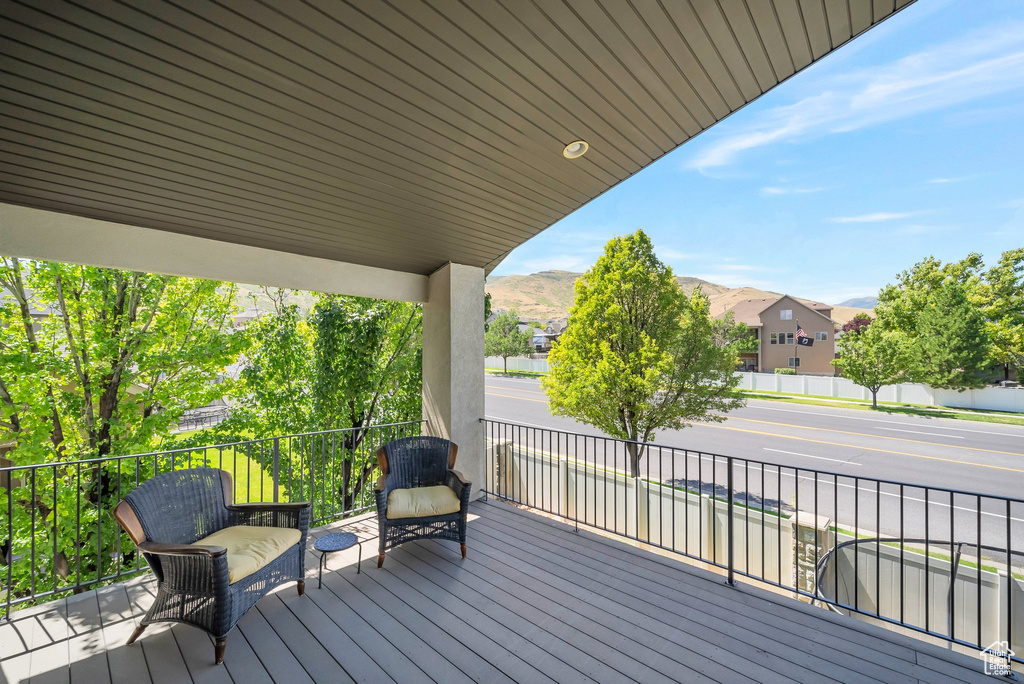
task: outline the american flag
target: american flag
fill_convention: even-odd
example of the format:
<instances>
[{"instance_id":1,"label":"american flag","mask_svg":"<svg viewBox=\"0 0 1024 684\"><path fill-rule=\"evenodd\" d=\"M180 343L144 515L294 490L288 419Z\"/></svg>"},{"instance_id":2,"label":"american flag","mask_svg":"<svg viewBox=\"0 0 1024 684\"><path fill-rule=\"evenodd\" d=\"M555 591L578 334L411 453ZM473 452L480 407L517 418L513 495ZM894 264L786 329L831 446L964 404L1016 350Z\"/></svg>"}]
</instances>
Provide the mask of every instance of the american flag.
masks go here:
<instances>
[{"instance_id":1,"label":"american flag","mask_svg":"<svg viewBox=\"0 0 1024 684\"><path fill-rule=\"evenodd\" d=\"M796 335L795 335L797 339L808 337L807 333L806 333L798 323L796 331Z\"/></svg>"}]
</instances>

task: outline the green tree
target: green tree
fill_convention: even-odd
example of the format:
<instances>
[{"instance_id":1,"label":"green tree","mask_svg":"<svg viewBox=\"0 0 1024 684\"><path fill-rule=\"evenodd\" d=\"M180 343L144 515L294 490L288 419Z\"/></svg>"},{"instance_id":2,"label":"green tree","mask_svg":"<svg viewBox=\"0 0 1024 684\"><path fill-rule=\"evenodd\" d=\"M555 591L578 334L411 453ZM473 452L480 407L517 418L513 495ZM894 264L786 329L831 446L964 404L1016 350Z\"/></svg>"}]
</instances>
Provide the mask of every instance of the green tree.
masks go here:
<instances>
[{"instance_id":1,"label":"green tree","mask_svg":"<svg viewBox=\"0 0 1024 684\"><path fill-rule=\"evenodd\" d=\"M489 293L485 293L484 300L484 328L485 332L489 329L489 325L488 320L490 318L492 311L492 295Z\"/></svg>"},{"instance_id":2,"label":"green tree","mask_svg":"<svg viewBox=\"0 0 1024 684\"><path fill-rule=\"evenodd\" d=\"M300 433L310 428L313 413L310 377L314 376L313 330L294 304L280 306L276 313L262 314L251 323L246 331L251 343L241 360L242 368L232 394L236 400L232 418L236 431L249 430L257 438Z\"/></svg>"},{"instance_id":3,"label":"green tree","mask_svg":"<svg viewBox=\"0 0 1024 684\"><path fill-rule=\"evenodd\" d=\"M519 329L519 318L515 309L499 314L486 331L484 336L485 352L486 356L499 356L503 358L504 364L504 372L507 373L507 357L528 355L532 348L532 335Z\"/></svg>"},{"instance_id":4,"label":"green tree","mask_svg":"<svg viewBox=\"0 0 1024 684\"><path fill-rule=\"evenodd\" d=\"M10 293L0 308L0 338L3 356L0 368L0 397L4 430L19 443L14 457L19 464L47 462L61 456L99 457L147 448L154 436L166 433L184 411L223 396L228 386L216 381L225 367L236 359L245 339L229 328L230 315L236 311L234 287L217 282L57 263L26 263L14 258L1 258L0 285ZM32 306L49 314L36 323L29 315Z\"/></svg>"},{"instance_id":5,"label":"green tree","mask_svg":"<svg viewBox=\"0 0 1024 684\"><path fill-rule=\"evenodd\" d=\"M333 471L345 510L351 509L362 496L376 466L373 451L379 444L363 449L363 440L374 425L418 418L421 414L421 309L416 304L322 294L312 312L311 323L315 333L312 384L313 406L313 429L355 428L344 440L340 454L341 461Z\"/></svg>"},{"instance_id":6,"label":"green tree","mask_svg":"<svg viewBox=\"0 0 1024 684\"><path fill-rule=\"evenodd\" d=\"M993 356L984 313L986 288L981 257L977 254L970 254L962 260L945 264L931 256L899 275L895 284L888 285L880 292L875 321L872 325L902 335L909 351L909 379L936 387L962 390L984 386L990 379Z\"/></svg>"},{"instance_id":7,"label":"green tree","mask_svg":"<svg viewBox=\"0 0 1024 684\"><path fill-rule=\"evenodd\" d=\"M245 338L230 329L229 320L235 310L235 287L214 282L75 265L0 259L0 340L0 438L16 443L8 456L16 465L57 464L72 460L145 452L176 423L184 411L222 397L228 387L220 373L236 358ZM134 562L128 552L115 554L122 536L109 511L131 485L167 467L167 458L155 457L144 462L43 468L30 477L12 478L11 509L0 512L0 529L13 528L17 545L24 549L30 540L36 544L35 565L27 552L11 568L14 597L25 591L32 583L60 585L71 576L86 581L116 572L122 563ZM53 492L56 498L42 497L41 492Z\"/></svg>"},{"instance_id":8,"label":"green tree","mask_svg":"<svg viewBox=\"0 0 1024 684\"><path fill-rule=\"evenodd\" d=\"M847 332L840 337L838 344L839 358L832 362L840 371L842 376L869 390L872 396L872 408L877 410L877 394L881 387L902 382L907 379L908 359L907 347L903 336L894 331L886 331L878 326L869 325L862 328L860 332Z\"/></svg>"},{"instance_id":9,"label":"green tree","mask_svg":"<svg viewBox=\"0 0 1024 684\"><path fill-rule=\"evenodd\" d=\"M737 354L753 354L758 352L759 342L748 325L743 322L736 322L734 315L731 311L720 317L712 319L712 337L717 347L724 348L730 348Z\"/></svg>"},{"instance_id":10,"label":"green tree","mask_svg":"<svg viewBox=\"0 0 1024 684\"><path fill-rule=\"evenodd\" d=\"M650 239L642 230L610 241L595 265L575 283L576 296L566 330L550 354L551 373L542 381L554 414L573 417L596 427L614 437L626 440L632 476L638 477L645 446L659 429L682 429L692 422L721 422L725 413L744 404L732 394L739 378L733 373L738 360L733 348L716 346L707 298L697 289L687 298L668 267L656 258Z\"/></svg>"},{"instance_id":11,"label":"green tree","mask_svg":"<svg viewBox=\"0 0 1024 684\"><path fill-rule=\"evenodd\" d=\"M1024 248L1003 252L998 263L985 273L979 295L993 359L1004 366L1004 378L1008 378L1011 368L1020 376L1024 376Z\"/></svg>"},{"instance_id":12,"label":"green tree","mask_svg":"<svg viewBox=\"0 0 1024 684\"><path fill-rule=\"evenodd\" d=\"M949 280L931 293L928 306L918 315L912 352L912 377L933 387L959 390L984 387L991 381L992 358L989 353L990 346L986 330L986 325L980 309L970 301L965 288L954 280Z\"/></svg>"},{"instance_id":13,"label":"green tree","mask_svg":"<svg viewBox=\"0 0 1024 684\"><path fill-rule=\"evenodd\" d=\"M418 419L421 414L421 309L418 305L333 295L320 295L307 321L293 305L281 306L278 313L262 315L250 328L253 344L243 361L243 369L235 390L237 428L249 428L261 437L354 428L343 437L314 435L287 440L280 448L282 458L292 460L289 472L308 472L310 477L288 480L284 485L291 500L316 499L318 516L346 510L364 502L375 466L374 451L380 445L363 442L374 425ZM261 460L266 468L272 468L271 460Z\"/></svg>"}]
</instances>

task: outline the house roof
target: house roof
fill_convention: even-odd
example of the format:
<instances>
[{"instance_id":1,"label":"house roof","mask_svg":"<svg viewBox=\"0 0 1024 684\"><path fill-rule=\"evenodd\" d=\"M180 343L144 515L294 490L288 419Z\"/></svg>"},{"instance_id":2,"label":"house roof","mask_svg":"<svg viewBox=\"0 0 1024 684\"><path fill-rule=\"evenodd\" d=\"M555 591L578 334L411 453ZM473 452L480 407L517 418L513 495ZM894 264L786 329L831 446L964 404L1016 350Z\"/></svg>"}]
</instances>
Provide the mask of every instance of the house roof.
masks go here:
<instances>
[{"instance_id":1,"label":"house roof","mask_svg":"<svg viewBox=\"0 0 1024 684\"><path fill-rule=\"evenodd\" d=\"M783 299L787 299L807 308L827 320L831 321L830 317L823 312L831 312L832 306L817 302L803 302L788 295L778 297L746 299L739 302L715 318L720 318L729 312L733 313L734 319L737 323L741 322L752 327L761 325L761 314L770 307Z\"/></svg>"},{"instance_id":2,"label":"house roof","mask_svg":"<svg viewBox=\"0 0 1024 684\"><path fill-rule=\"evenodd\" d=\"M0 120L6 154L0 164L0 202L426 276L449 261L491 269L518 245L900 9L911 0L810 2L564 2L508 4L499 0L289 4L288 9L244 0L222 3L114 2L84 5L58 0L38 9L35 3L5 3L0 11ZM570 161L562 157L563 146L581 138L591 145L586 156Z\"/></svg>"},{"instance_id":3,"label":"house roof","mask_svg":"<svg viewBox=\"0 0 1024 684\"><path fill-rule=\"evenodd\" d=\"M729 309L718 316L720 318L730 312L733 314L735 322L745 324L752 327L761 325L760 314L764 309L778 301L778 298L756 298L743 300L739 302Z\"/></svg>"}]
</instances>

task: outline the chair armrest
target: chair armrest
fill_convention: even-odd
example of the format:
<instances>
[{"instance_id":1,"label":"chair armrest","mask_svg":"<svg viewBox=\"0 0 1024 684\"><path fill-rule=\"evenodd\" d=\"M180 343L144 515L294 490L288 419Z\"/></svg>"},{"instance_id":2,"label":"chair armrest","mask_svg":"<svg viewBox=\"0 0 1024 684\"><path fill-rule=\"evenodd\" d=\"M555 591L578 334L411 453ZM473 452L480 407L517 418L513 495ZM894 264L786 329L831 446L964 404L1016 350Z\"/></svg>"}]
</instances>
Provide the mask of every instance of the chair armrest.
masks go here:
<instances>
[{"instance_id":1,"label":"chair armrest","mask_svg":"<svg viewBox=\"0 0 1024 684\"><path fill-rule=\"evenodd\" d=\"M299 529L305 535L308 530L311 506L307 501L297 503L263 503L232 505L228 506L229 516L232 525L264 526Z\"/></svg>"},{"instance_id":2,"label":"chair armrest","mask_svg":"<svg viewBox=\"0 0 1024 684\"><path fill-rule=\"evenodd\" d=\"M459 471L449 469L447 472L446 484L453 490L460 501L460 511L464 516L468 510L471 485Z\"/></svg>"},{"instance_id":3,"label":"chair armrest","mask_svg":"<svg viewBox=\"0 0 1024 684\"><path fill-rule=\"evenodd\" d=\"M255 502L257 503L235 504L226 506L230 510L245 511L268 510L298 510L310 506L310 502L290 502L286 503L264 502Z\"/></svg>"},{"instance_id":4,"label":"chair armrest","mask_svg":"<svg viewBox=\"0 0 1024 684\"><path fill-rule=\"evenodd\" d=\"M152 542L143 542L138 545L138 549L145 554L179 556L199 556L214 557L226 555L227 549L221 546L210 546L183 544L172 544Z\"/></svg>"},{"instance_id":5,"label":"chair armrest","mask_svg":"<svg viewBox=\"0 0 1024 684\"><path fill-rule=\"evenodd\" d=\"M449 469L448 472L456 478L463 486L469 487L473 484L468 481L462 473L458 471L453 469Z\"/></svg>"},{"instance_id":6,"label":"chair armrest","mask_svg":"<svg viewBox=\"0 0 1024 684\"><path fill-rule=\"evenodd\" d=\"M171 544L152 542L142 542L138 546L153 570L158 580L174 591L199 599L207 599L212 596L215 602L226 601L229 590L229 575L227 551L225 547L181 544Z\"/></svg>"}]
</instances>

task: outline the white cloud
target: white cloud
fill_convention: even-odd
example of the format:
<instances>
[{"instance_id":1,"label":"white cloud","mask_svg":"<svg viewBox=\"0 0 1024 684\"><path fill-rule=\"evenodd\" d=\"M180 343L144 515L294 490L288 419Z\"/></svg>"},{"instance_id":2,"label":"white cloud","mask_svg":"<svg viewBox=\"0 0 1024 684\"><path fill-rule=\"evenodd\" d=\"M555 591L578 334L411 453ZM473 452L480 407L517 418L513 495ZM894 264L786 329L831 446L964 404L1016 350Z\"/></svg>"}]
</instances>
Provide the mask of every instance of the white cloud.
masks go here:
<instances>
[{"instance_id":1,"label":"white cloud","mask_svg":"<svg viewBox=\"0 0 1024 684\"><path fill-rule=\"evenodd\" d=\"M938 178L930 179L927 183L934 184L944 184L951 183L960 182L967 179L967 177L956 177L952 178L940 177Z\"/></svg>"},{"instance_id":2,"label":"white cloud","mask_svg":"<svg viewBox=\"0 0 1024 684\"><path fill-rule=\"evenodd\" d=\"M732 164L743 151L778 143L809 139L834 133L850 131L947 107L998 93L1024 88L1024 23L1017 22L998 27L988 28L885 64L837 75L829 74L817 80L806 78L799 82L810 95L792 103L771 109L735 133L711 139L689 162L688 166L703 171Z\"/></svg>"},{"instance_id":3,"label":"white cloud","mask_svg":"<svg viewBox=\"0 0 1024 684\"><path fill-rule=\"evenodd\" d=\"M762 188L761 193L767 195L805 194L819 192L824 188L817 187L813 188L793 187L771 186Z\"/></svg>"},{"instance_id":4,"label":"white cloud","mask_svg":"<svg viewBox=\"0 0 1024 684\"><path fill-rule=\"evenodd\" d=\"M901 219L913 216L918 212L904 212L900 213L888 212L876 212L859 216L841 217L836 217L829 220L835 223L869 223L887 221Z\"/></svg>"}]
</instances>

